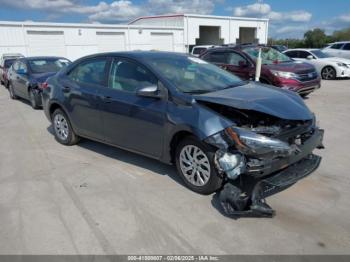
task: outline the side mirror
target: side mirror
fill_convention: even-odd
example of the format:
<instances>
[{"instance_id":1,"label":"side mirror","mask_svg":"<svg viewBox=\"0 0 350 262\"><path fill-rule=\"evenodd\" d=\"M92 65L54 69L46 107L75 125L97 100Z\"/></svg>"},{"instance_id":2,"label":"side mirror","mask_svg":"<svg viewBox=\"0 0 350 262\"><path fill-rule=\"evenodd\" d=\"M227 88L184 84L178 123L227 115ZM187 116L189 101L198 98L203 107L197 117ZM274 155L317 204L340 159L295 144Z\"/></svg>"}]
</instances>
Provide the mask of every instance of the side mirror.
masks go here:
<instances>
[{"instance_id":1,"label":"side mirror","mask_svg":"<svg viewBox=\"0 0 350 262\"><path fill-rule=\"evenodd\" d=\"M243 68L248 66L248 63L246 61L242 60L240 60L238 64L240 65L238 66Z\"/></svg>"},{"instance_id":2,"label":"side mirror","mask_svg":"<svg viewBox=\"0 0 350 262\"><path fill-rule=\"evenodd\" d=\"M310 55L306 57L308 58L306 59L310 60L314 59L312 55Z\"/></svg>"},{"instance_id":3,"label":"side mirror","mask_svg":"<svg viewBox=\"0 0 350 262\"><path fill-rule=\"evenodd\" d=\"M149 86L140 88L137 92L137 95L140 96L145 97L160 98L161 96L160 91L158 87L159 86L153 85L155 86Z\"/></svg>"},{"instance_id":4,"label":"side mirror","mask_svg":"<svg viewBox=\"0 0 350 262\"><path fill-rule=\"evenodd\" d=\"M24 69L19 69L15 72L18 74L23 75L27 74L27 71Z\"/></svg>"}]
</instances>

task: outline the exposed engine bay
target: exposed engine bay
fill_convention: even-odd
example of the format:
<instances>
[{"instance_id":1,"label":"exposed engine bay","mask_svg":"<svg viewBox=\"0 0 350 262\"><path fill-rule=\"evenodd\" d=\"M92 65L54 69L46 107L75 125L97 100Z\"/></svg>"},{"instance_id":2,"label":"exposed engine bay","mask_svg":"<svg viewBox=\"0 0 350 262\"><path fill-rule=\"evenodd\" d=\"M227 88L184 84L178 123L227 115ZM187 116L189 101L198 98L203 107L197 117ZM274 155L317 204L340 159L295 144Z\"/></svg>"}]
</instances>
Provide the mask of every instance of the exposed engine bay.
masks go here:
<instances>
[{"instance_id":1,"label":"exposed engine bay","mask_svg":"<svg viewBox=\"0 0 350 262\"><path fill-rule=\"evenodd\" d=\"M271 217L276 213L266 202L266 197L284 190L311 173L320 165L321 157L313 154L312 151L316 148L320 149L324 148L322 143L324 131L318 128L315 122L315 118L304 120L287 120L252 110L243 110L224 105L200 101L203 105L231 120L234 124L222 131L206 138L205 142L217 148L214 161L219 174L225 179L224 186L218 194L221 206L226 214L233 217L245 216Z\"/></svg>"}]
</instances>

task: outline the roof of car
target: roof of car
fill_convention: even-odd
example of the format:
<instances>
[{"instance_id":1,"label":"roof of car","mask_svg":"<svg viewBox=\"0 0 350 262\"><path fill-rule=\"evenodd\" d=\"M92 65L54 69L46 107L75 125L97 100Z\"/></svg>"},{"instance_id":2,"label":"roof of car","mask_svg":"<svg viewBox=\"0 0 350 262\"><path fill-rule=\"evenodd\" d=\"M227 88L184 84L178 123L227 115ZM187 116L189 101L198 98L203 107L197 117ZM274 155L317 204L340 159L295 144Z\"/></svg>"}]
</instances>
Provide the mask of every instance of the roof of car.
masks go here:
<instances>
[{"instance_id":1,"label":"roof of car","mask_svg":"<svg viewBox=\"0 0 350 262\"><path fill-rule=\"evenodd\" d=\"M177 57L184 56L188 56L191 54L183 53L172 52L162 51L144 51L139 50L135 51L126 51L114 52L100 53L87 56L83 57L84 58L91 58L105 56L120 56L133 58L138 59L148 59L157 58L170 57L179 56Z\"/></svg>"},{"instance_id":2,"label":"roof of car","mask_svg":"<svg viewBox=\"0 0 350 262\"><path fill-rule=\"evenodd\" d=\"M317 48L292 48L294 49L289 49L284 52L293 51L298 51L296 50L305 51L310 51L321 50Z\"/></svg>"},{"instance_id":3,"label":"roof of car","mask_svg":"<svg viewBox=\"0 0 350 262\"><path fill-rule=\"evenodd\" d=\"M31 57L24 57L20 59L25 60L30 60L45 59L65 59L69 60L68 59L64 57L52 56L33 56Z\"/></svg>"}]
</instances>

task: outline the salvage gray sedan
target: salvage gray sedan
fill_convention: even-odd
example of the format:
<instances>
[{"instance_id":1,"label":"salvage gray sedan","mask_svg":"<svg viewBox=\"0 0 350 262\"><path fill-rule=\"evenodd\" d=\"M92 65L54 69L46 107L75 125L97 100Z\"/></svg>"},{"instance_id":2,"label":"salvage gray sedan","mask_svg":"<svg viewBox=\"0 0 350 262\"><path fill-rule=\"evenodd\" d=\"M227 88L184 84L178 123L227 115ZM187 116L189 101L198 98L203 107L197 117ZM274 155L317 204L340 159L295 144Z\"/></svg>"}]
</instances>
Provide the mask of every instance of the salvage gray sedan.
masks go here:
<instances>
[{"instance_id":1,"label":"salvage gray sedan","mask_svg":"<svg viewBox=\"0 0 350 262\"><path fill-rule=\"evenodd\" d=\"M202 194L218 193L222 208L228 215L252 215L271 216L275 212L265 203L265 197L285 189L312 172L318 167L321 158L313 153L314 148L322 148L323 131L317 127L314 114L307 108L300 96L289 91L258 83L245 81L201 59L183 54L160 52L120 52L88 56L80 59L49 79L42 94L45 113L53 125L57 141L65 145L72 145L78 142L80 137L84 137L112 145L155 158L163 162L176 165L179 174L188 188Z\"/></svg>"}]
</instances>

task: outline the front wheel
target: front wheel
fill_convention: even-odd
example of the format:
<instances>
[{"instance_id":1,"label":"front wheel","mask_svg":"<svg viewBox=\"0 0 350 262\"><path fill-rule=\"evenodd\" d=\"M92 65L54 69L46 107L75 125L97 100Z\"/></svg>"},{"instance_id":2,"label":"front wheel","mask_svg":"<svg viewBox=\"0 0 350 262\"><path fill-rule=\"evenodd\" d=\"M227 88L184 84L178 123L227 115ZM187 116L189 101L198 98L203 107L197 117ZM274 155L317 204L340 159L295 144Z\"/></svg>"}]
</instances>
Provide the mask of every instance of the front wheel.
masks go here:
<instances>
[{"instance_id":1,"label":"front wheel","mask_svg":"<svg viewBox=\"0 0 350 262\"><path fill-rule=\"evenodd\" d=\"M10 82L9 85L9 94L11 99L16 100L17 98L17 97L14 92L13 86Z\"/></svg>"},{"instance_id":2,"label":"front wheel","mask_svg":"<svg viewBox=\"0 0 350 262\"><path fill-rule=\"evenodd\" d=\"M73 145L79 142L79 138L74 132L67 116L61 109L56 109L52 115L52 122L54 130L54 134L57 141L62 144L65 145Z\"/></svg>"},{"instance_id":3,"label":"front wheel","mask_svg":"<svg viewBox=\"0 0 350 262\"><path fill-rule=\"evenodd\" d=\"M214 161L215 150L209 146L203 143L194 137L187 137L180 142L176 150L176 164L177 170L187 187L193 191L202 194L210 194L215 192L221 187L223 180L219 175L217 171L215 166Z\"/></svg>"},{"instance_id":4,"label":"front wheel","mask_svg":"<svg viewBox=\"0 0 350 262\"><path fill-rule=\"evenodd\" d=\"M333 67L329 66L328 66L324 68L323 68L321 73L322 79L329 80L334 80L336 77L336 71Z\"/></svg>"}]
</instances>

